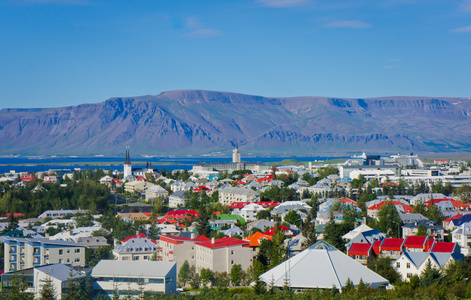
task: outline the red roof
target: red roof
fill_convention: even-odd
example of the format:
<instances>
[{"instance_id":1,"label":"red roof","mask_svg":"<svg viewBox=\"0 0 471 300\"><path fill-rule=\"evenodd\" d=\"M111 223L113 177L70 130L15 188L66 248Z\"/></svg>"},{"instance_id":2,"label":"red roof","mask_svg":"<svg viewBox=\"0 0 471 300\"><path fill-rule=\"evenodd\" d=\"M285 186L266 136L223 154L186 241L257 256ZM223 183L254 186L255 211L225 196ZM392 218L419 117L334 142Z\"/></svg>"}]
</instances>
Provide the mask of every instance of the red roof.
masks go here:
<instances>
[{"instance_id":1,"label":"red roof","mask_svg":"<svg viewBox=\"0 0 471 300\"><path fill-rule=\"evenodd\" d=\"M383 242L380 249L382 250L380 251L402 251L402 246L404 242L404 239L400 238L388 238L383 241Z\"/></svg>"},{"instance_id":2,"label":"red roof","mask_svg":"<svg viewBox=\"0 0 471 300\"><path fill-rule=\"evenodd\" d=\"M372 247L372 244L368 243L354 243L350 248L347 254L348 255L361 255L368 256Z\"/></svg>"},{"instance_id":3,"label":"red roof","mask_svg":"<svg viewBox=\"0 0 471 300\"><path fill-rule=\"evenodd\" d=\"M23 215L25 214L20 213L13 213L13 217L16 218L26 217ZM10 217L10 213L6 213L5 216L6 217Z\"/></svg>"},{"instance_id":4,"label":"red roof","mask_svg":"<svg viewBox=\"0 0 471 300\"><path fill-rule=\"evenodd\" d=\"M402 206L405 212L408 213L412 213L413 209L410 205L405 204L399 201L398 201L384 200L386 201L382 201L366 209L371 210L380 210L383 205L387 205L391 203L394 205L398 205Z\"/></svg>"},{"instance_id":5,"label":"red roof","mask_svg":"<svg viewBox=\"0 0 471 300\"><path fill-rule=\"evenodd\" d=\"M24 181L32 181L37 179L37 177L30 175L25 175L21 177L21 180Z\"/></svg>"},{"instance_id":6,"label":"red roof","mask_svg":"<svg viewBox=\"0 0 471 300\"><path fill-rule=\"evenodd\" d=\"M127 238L121 241L123 243L124 243L131 239L146 238L147 238L153 242L154 243L156 243L156 241L149 238L149 237L142 233L137 234L139 235L134 235Z\"/></svg>"},{"instance_id":7,"label":"red roof","mask_svg":"<svg viewBox=\"0 0 471 300\"><path fill-rule=\"evenodd\" d=\"M464 209L469 208L469 205L466 204L460 201L456 200L449 198L451 199L433 199L429 200L426 202L426 206L430 208L431 202L433 200L434 205L444 201L450 201L454 208L459 208Z\"/></svg>"},{"instance_id":8,"label":"red roof","mask_svg":"<svg viewBox=\"0 0 471 300\"><path fill-rule=\"evenodd\" d=\"M141 176L137 178L136 181L148 181L143 177Z\"/></svg>"},{"instance_id":9,"label":"red roof","mask_svg":"<svg viewBox=\"0 0 471 300\"><path fill-rule=\"evenodd\" d=\"M164 217L165 218L171 218L188 216L189 215L195 218L199 217L200 214L197 211L193 210L173 210L175 211L170 211L165 214Z\"/></svg>"},{"instance_id":10,"label":"red roof","mask_svg":"<svg viewBox=\"0 0 471 300\"><path fill-rule=\"evenodd\" d=\"M430 251L434 245L436 241L434 238L430 238L432 239L428 239L424 248L425 253L426 252L430 252Z\"/></svg>"},{"instance_id":11,"label":"red roof","mask_svg":"<svg viewBox=\"0 0 471 300\"><path fill-rule=\"evenodd\" d=\"M380 184L383 186L387 186L391 185L398 186L398 184L391 182L385 182Z\"/></svg>"},{"instance_id":12,"label":"red roof","mask_svg":"<svg viewBox=\"0 0 471 300\"><path fill-rule=\"evenodd\" d=\"M118 184L122 184L122 182L116 178L113 179L114 183Z\"/></svg>"},{"instance_id":13,"label":"red roof","mask_svg":"<svg viewBox=\"0 0 471 300\"><path fill-rule=\"evenodd\" d=\"M453 216L444 220L442 223L448 223L455 219L458 219L464 215L462 214L457 214Z\"/></svg>"},{"instance_id":14,"label":"red roof","mask_svg":"<svg viewBox=\"0 0 471 300\"><path fill-rule=\"evenodd\" d=\"M225 237L223 238L214 240L214 244L211 239L206 241L195 243L200 246L212 249L224 247L228 247L242 245L248 244L248 242L243 240L238 239L229 237Z\"/></svg>"},{"instance_id":15,"label":"red roof","mask_svg":"<svg viewBox=\"0 0 471 300\"><path fill-rule=\"evenodd\" d=\"M434 246L433 247L431 252L448 253L453 253L456 246L456 243L446 242L436 242Z\"/></svg>"},{"instance_id":16,"label":"red roof","mask_svg":"<svg viewBox=\"0 0 471 300\"><path fill-rule=\"evenodd\" d=\"M343 204L352 204L356 206L358 206L357 202L353 201L353 200L346 198L342 199L340 199L340 202Z\"/></svg>"},{"instance_id":17,"label":"red roof","mask_svg":"<svg viewBox=\"0 0 471 300\"><path fill-rule=\"evenodd\" d=\"M186 241L198 242L205 241L209 240L210 239L203 235L198 236L195 238L187 237L173 236L165 235L161 235L158 239L167 242L169 242L173 244L180 244Z\"/></svg>"},{"instance_id":18,"label":"red roof","mask_svg":"<svg viewBox=\"0 0 471 300\"><path fill-rule=\"evenodd\" d=\"M240 180L235 180L237 181L232 182L232 184L244 185L247 184L247 183Z\"/></svg>"},{"instance_id":19,"label":"red roof","mask_svg":"<svg viewBox=\"0 0 471 300\"><path fill-rule=\"evenodd\" d=\"M406 248L410 248L423 249L427 240L427 236L409 236L406 239L405 243L404 241L404 247Z\"/></svg>"},{"instance_id":20,"label":"red roof","mask_svg":"<svg viewBox=\"0 0 471 300\"><path fill-rule=\"evenodd\" d=\"M274 235L277 228L276 226L275 226L271 228L265 232L264 233L264 234L272 236ZM281 226L278 227L285 233L288 232L292 233L290 229L286 227L281 225Z\"/></svg>"},{"instance_id":21,"label":"red roof","mask_svg":"<svg viewBox=\"0 0 471 300\"><path fill-rule=\"evenodd\" d=\"M379 255L380 253L380 248L382 241L375 241L373 245L373 250L376 255Z\"/></svg>"},{"instance_id":22,"label":"red roof","mask_svg":"<svg viewBox=\"0 0 471 300\"><path fill-rule=\"evenodd\" d=\"M210 191L212 190L204 186L200 186L194 189L192 190L196 192L203 191L203 190L206 191Z\"/></svg>"}]
</instances>

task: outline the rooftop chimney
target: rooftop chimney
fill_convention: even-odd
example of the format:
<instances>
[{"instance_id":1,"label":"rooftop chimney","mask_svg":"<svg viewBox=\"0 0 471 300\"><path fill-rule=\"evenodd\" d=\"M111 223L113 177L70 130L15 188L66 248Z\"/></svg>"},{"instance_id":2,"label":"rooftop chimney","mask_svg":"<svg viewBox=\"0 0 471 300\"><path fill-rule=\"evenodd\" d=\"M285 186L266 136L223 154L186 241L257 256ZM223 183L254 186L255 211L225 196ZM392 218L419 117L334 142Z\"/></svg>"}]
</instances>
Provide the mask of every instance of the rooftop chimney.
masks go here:
<instances>
[{"instance_id":1,"label":"rooftop chimney","mask_svg":"<svg viewBox=\"0 0 471 300\"><path fill-rule=\"evenodd\" d=\"M215 243L215 239L213 236L211 239L211 244L214 244Z\"/></svg>"}]
</instances>

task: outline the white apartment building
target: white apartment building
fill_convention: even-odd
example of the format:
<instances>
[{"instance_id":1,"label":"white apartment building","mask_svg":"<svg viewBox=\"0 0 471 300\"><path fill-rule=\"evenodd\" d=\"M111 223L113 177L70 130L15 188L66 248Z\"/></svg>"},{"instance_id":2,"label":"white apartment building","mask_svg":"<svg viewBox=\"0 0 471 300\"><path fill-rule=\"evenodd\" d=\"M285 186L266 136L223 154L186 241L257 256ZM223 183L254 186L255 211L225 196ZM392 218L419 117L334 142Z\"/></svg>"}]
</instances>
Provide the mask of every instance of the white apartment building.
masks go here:
<instances>
[{"instance_id":1,"label":"white apartment building","mask_svg":"<svg viewBox=\"0 0 471 300\"><path fill-rule=\"evenodd\" d=\"M5 272L9 272L19 270L50 264L58 263L73 266L85 266L85 245L66 241L51 240L42 238L19 238L2 236L4 237L0 237L0 241L4 243L4 268Z\"/></svg>"},{"instance_id":2,"label":"white apartment building","mask_svg":"<svg viewBox=\"0 0 471 300\"><path fill-rule=\"evenodd\" d=\"M219 202L224 205L229 205L235 202L255 202L259 201L260 193L251 189L247 188L231 187L225 187L219 191Z\"/></svg>"}]
</instances>

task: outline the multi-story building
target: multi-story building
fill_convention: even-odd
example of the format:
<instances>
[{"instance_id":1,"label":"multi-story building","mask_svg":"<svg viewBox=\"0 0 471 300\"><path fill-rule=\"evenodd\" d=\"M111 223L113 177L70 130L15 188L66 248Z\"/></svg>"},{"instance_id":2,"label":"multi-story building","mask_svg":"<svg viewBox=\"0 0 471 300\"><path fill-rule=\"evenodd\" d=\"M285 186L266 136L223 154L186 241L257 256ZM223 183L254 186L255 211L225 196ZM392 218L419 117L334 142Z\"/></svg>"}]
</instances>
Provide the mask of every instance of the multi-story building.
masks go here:
<instances>
[{"instance_id":1,"label":"multi-story building","mask_svg":"<svg viewBox=\"0 0 471 300\"><path fill-rule=\"evenodd\" d=\"M103 294L107 296L111 299L116 289L121 296L127 295L131 291L138 291L134 296L139 296L139 290L143 293L163 293L170 295L176 293L176 284L177 280L176 263L172 262L152 261L127 261L101 260L93 269L91 275L94 280L93 287L94 291L99 294Z\"/></svg>"},{"instance_id":2,"label":"multi-story building","mask_svg":"<svg viewBox=\"0 0 471 300\"><path fill-rule=\"evenodd\" d=\"M0 237L0 241L4 243L4 270L7 272L41 266L43 265L59 263L71 266L85 266L85 245L72 242L56 240L52 240L41 238L23 238L5 237Z\"/></svg>"},{"instance_id":3,"label":"multi-story building","mask_svg":"<svg viewBox=\"0 0 471 300\"><path fill-rule=\"evenodd\" d=\"M255 202L259 201L260 193L251 189L247 188L230 187L226 187L219 191L219 202L224 205L228 205L234 202Z\"/></svg>"},{"instance_id":4,"label":"multi-story building","mask_svg":"<svg viewBox=\"0 0 471 300\"><path fill-rule=\"evenodd\" d=\"M173 236L160 236L159 245L158 259L164 261L172 261L177 262L177 272L186 259L191 266L195 266L198 271L204 268L208 268L216 272L229 272L234 264L240 264L244 270L252 265L252 261L256 254L256 249L248 247L249 242L247 241L227 237L219 239L209 239L203 236L192 238Z\"/></svg>"}]
</instances>

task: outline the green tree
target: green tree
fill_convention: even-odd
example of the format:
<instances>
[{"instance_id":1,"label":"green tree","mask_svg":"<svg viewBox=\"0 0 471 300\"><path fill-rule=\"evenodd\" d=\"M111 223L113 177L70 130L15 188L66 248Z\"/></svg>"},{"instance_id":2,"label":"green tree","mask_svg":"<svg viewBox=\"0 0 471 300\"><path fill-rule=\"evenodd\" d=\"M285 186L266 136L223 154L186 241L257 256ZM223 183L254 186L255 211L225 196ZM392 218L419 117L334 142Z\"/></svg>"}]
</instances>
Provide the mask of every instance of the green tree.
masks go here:
<instances>
[{"instance_id":1,"label":"green tree","mask_svg":"<svg viewBox=\"0 0 471 300\"><path fill-rule=\"evenodd\" d=\"M242 274L242 268L240 264L234 264L231 269L230 274L230 279L233 285L236 286L240 285Z\"/></svg>"},{"instance_id":2,"label":"green tree","mask_svg":"<svg viewBox=\"0 0 471 300\"><path fill-rule=\"evenodd\" d=\"M459 197L458 198L466 203L470 202L471 194L471 186L467 184L462 184L459 188L458 187L454 193L453 193L455 197Z\"/></svg>"},{"instance_id":3,"label":"green tree","mask_svg":"<svg viewBox=\"0 0 471 300\"><path fill-rule=\"evenodd\" d=\"M203 286L207 286L209 284L213 285L212 284L214 283L215 275L213 271L211 269L207 268L204 268L200 270L200 275L203 285Z\"/></svg>"},{"instance_id":4,"label":"green tree","mask_svg":"<svg viewBox=\"0 0 471 300\"><path fill-rule=\"evenodd\" d=\"M401 220L398 212L394 204L391 202L386 204L381 207L378 213L378 229L386 234L391 237L399 237L400 229L402 224L402 220Z\"/></svg>"},{"instance_id":5,"label":"green tree","mask_svg":"<svg viewBox=\"0 0 471 300\"><path fill-rule=\"evenodd\" d=\"M270 210L263 209L265 210L262 210L258 211L256 215L254 216L258 219L256 220L263 220L261 219L270 220L271 215L269 211Z\"/></svg>"},{"instance_id":6,"label":"green tree","mask_svg":"<svg viewBox=\"0 0 471 300\"><path fill-rule=\"evenodd\" d=\"M211 233L210 220L211 215L208 209L204 208L200 210L200 215L198 218L196 226L196 232L198 235L202 235L208 237L209 237Z\"/></svg>"},{"instance_id":7,"label":"green tree","mask_svg":"<svg viewBox=\"0 0 471 300\"><path fill-rule=\"evenodd\" d=\"M432 267L431 261L432 260L428 259L424 270L420 276L419 286L422 287L427 287L435 284L439 284L442 278L442 275L439 269Z\"/></svg>"},{"instance_id":8,"label":"green tree","mask_svg":"<svg viewBox=\"0 0 471 300\"><path fill-rule=\"evenodd\" d=\"M179 283L181 286L185 286L187 282L191 279L190 275L190 266L187 260L185 260L181 267L179 272L178 275L178 279Z\"/></svg>"},{"instance_id":9,"label":"green tree","mask_svg":"<svg viewBox=\"0 0 471 300\"><path fill-rule=\"evenodd\" d=\"M52 300L56 299L56 293L55 289L53 285L52 278L49 276L47 276L45 280L42 281L43 284L41 289L40 292L40 300Z\"/></svg>"},{"instance_id":10,"label":"green tree","mask_svg":"<svg viewBox=\"0 0 471 300\"><path fill-rule=\"evenodd\" d=\"M417 236L427 236L427 228L425 226L421 225L419 225L418 228L416 235Z\"/></svg>"},{"instance_id":11,"label":"green tree","mask_svg":"<svg viewBox=\"0 0 471 300\"><path fill-rule=\"evenodd\" d=\"M290 210L284 217L284 221L285 221L296 226L301 227L302 220L300 216L296 211L297 210Z\"/></svg>"},{"instance_id":12,"label":"green tree","mask_svg":"<svg viewBox=\"0 0 471 300\"><path fill-rule=\"evenodd\" d=\"M342 239L343 233L341 230L341 225L336 223L333 217L332 212L330 218L330 219L325 228L324 235L324 240L331 245L341 251L345 251L345 241Z\"/></svg>"},{"instance_id":13,"label":"green tree","mask_svg":"<svg viewBox=\"0 0 471 300\"><path fill-rule=\"evenodd\" d=\"M442 212L438 206L434 203L433 198L430 202L430 205L427 210L425 214L425 215L429 220L433 220L434 221L439 225L441 225L442 222L445 218Z\"/></svg>"},{"instance_id":14,"label":"green tree","mask_svg":"<svg viewBox=\"0 0 471 300\"><path fill-rule=\"evenodd\" d=\"M376 272L377 273L381 276L387 279L392 285L396 282L401 280L401 276L391 265L391 259L387 257L378 257L380 258L376 258L369 260L368 261L368 268Z\"/></svg>"}]
</instances>

